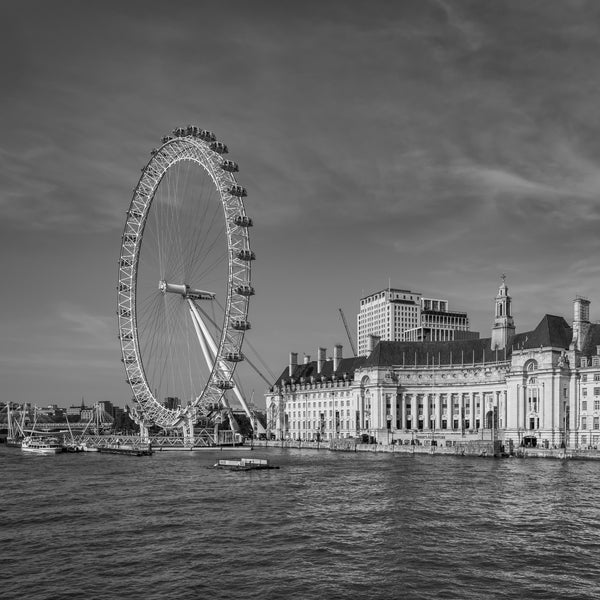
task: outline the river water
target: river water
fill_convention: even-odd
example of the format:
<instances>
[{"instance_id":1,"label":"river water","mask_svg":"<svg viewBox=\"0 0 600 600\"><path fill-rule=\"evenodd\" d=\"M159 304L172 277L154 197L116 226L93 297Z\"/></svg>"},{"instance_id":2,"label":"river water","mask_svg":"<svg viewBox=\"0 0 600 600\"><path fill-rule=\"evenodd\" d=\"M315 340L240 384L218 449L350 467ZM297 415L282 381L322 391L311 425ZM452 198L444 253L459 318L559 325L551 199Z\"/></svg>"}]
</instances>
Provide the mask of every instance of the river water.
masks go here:
<instances>
[{"instance_id":1,"label":"river water","mask_svg":"<svg viewBox=\"0 0 600 600\"><path fill-rule=\"evenodd\" d=\"M376 599L600 598L600 463L533 459L489 459L447 456L337 453L324 450L256 449L250 456L269 458L280 470L235 472L207 469L218 457L237 456L240 452L157 453L149 458L91 453L33 456L0 446L0 598L116 600L201 599Z\"/></svg>"}]
</instances>

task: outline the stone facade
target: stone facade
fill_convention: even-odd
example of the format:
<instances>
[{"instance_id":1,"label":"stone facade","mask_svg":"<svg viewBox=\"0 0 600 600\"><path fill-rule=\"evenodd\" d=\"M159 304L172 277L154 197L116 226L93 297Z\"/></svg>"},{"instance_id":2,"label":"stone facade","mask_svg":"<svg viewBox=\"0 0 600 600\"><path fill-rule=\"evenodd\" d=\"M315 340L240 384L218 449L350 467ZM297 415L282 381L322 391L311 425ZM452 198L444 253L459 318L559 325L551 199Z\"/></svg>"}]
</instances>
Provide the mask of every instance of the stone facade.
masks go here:
<instances>
[{"instance_id":1,"label":"stone facade","mask_svg":"<svg viewBox=\"0 0 600 600\"><path fill-rule=\"evenodd\" d=\"M507 286L503 280L496 301L496 312L490 338L443 342L405 342L379 341L368 357L342 359L339 347L337 361L329 360L290 364L266 395L268 426L271 435L278 439L323 440L351 437L360 437L385 443L450 446L472 440L500 440L507 446L564 447L586 447L600 445L600 324L589 323L589 300L576 298L573 325L569 325L561 316L545 315L533 331L515 334Z\"/></svg>"}]
</instances>

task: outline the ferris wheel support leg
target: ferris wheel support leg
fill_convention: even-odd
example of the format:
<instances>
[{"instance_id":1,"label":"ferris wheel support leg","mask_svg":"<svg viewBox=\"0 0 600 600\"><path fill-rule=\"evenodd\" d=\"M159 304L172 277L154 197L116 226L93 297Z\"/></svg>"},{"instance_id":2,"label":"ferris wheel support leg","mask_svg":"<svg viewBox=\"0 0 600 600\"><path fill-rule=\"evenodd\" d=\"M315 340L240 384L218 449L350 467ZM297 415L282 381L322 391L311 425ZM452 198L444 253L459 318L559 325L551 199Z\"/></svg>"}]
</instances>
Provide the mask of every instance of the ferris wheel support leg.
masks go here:
<instances>
[{"instance_id":1,"label":"ferris wheel support leg","mask_svg":"<svg viewBox=\"0 0 600 600\"><path fill-rule=\"evenodd\" d=\"M217 347L208 329L202 319L197 308L192 300L188 299L191 314L196 333L204 355L207 364L210 369L214 358L212 360L208 352L207 343L215 358L217 354ZM239 426L234 417L227 398L223 394L222 401L226 409L232 430L239 432ZM219 367L229 375L229 368L221 361L219 361ZM237 396L241 398L236 385L233 389ZM242 407L244 405L242 398Z\"/></svg>"},{"instance_id":2,"label":"ferris wheel support leg","mask_svg":"<svg viewBox=\"0 0 600 600\"><path fill-rule=\"evenodd\" d=\"M194 420L192 416L187 416L186 419L182 425L183 434L184 442L184 446L187 448L193 449L195 443L194 432Z\"/></svg>"},{"instance_id":3,"label":"ferris wheel support leg","mask_svg":"<svg viewBox=\"0 0 600 600\"><path fill-rule=\"evenodd\" d=\"M149 430L146 424L142 423L141 422L139 426L140 428L140 439L142 443L148 443L149 441Z\"/></svg>"},{"instance_id":4,"label":"ferris wheel support leg","mask_svg":"<svg viewBox=\"0 0 600 600\"><path fill-rule=\"evenodd\" d=\"M204 353L207 364L210 366L211 362L209 361L208 354L205 349L203 337L205 338L215 358L217 354L217 347L209 331L201 317L197 308L192 300L188 299L190 309L198 337ZM232 390L252 423L254 421L254 417L245 399L240 392L238 386L234 383ZM256 420L257 429L256 433L265 433L264 427ZM220 368L229 374L229 368L224 362L219 361ZM226 397L223 395L223 402L230 412L230 409ZM199 330L199 327L202 331L202 336Z\"/></svg>"},{"instance_id":5,"label":"ferris wheel support leg","mask_svg":"<svg viewBox=\"0 0 600 600\"><path fill-rule=\"evenodd\" d=\"M285 403L283 397L284 396L280 396L278 400L277 415L277 439L284 439L285 425L284 421L285 417Z\"/></svg>"}]
</instances>

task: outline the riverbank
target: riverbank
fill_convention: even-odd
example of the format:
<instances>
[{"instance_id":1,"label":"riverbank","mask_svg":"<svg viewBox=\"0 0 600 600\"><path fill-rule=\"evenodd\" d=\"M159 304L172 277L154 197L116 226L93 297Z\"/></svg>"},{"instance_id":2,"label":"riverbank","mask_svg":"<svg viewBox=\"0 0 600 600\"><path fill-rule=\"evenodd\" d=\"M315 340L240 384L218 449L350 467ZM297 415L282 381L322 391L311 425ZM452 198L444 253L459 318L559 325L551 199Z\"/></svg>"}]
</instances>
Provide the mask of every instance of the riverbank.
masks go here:
<instances>
[{"instance_id":1,"label":"riverbank","mask_svg":"<svg viewBox=\"0 0 600 600\"><path fill-rule=\"evenodd\" d=\"M362 444L353 439L337 439L320 442L283 440L279 441L254 440L251 445L255 447L268 447L325 450L347 452L359 452L409 454L445 455L456 456L469 456L505 458L535 458L581 460L600 460L600 450L592 449L561 448L555 449L531 448L515 448L513 454L502 453L501 442L484 441L459 443L451 447L443 447L416 445L382 444ZM250 446L250 441L245 443Z\"/></svg>"}]
</instances>

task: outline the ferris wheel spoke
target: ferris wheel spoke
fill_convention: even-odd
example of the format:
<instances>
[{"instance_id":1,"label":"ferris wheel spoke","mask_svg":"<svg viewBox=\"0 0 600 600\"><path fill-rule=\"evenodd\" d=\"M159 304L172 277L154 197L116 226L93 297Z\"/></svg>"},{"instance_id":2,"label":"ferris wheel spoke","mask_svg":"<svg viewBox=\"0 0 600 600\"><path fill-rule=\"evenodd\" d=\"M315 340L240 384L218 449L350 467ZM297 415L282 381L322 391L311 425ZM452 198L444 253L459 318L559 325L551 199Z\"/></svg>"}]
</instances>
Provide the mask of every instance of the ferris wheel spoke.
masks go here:
<instances>
[{"instance_id":1,"label":"ferris wheel spoke","mask_svg":"<svg viewBox=\"0 0 600 600\"><path fill-rule=\"evenodd\" d=\"M206 225L206 234L197 236L195 243L190 252L189 259L190 269L196 272L201 269L203 264L208 257L208 255L216 246L219 241L222 243L222 239L224 235L224 228L220 228L213 234L214 240L207 246L209 237L208 232L215 231L215 223L218 217L218 211L214 210L209 220ZM206 222L208 215L204 214L197 217L202 222Z\"/></svg>"}]
</instances>

